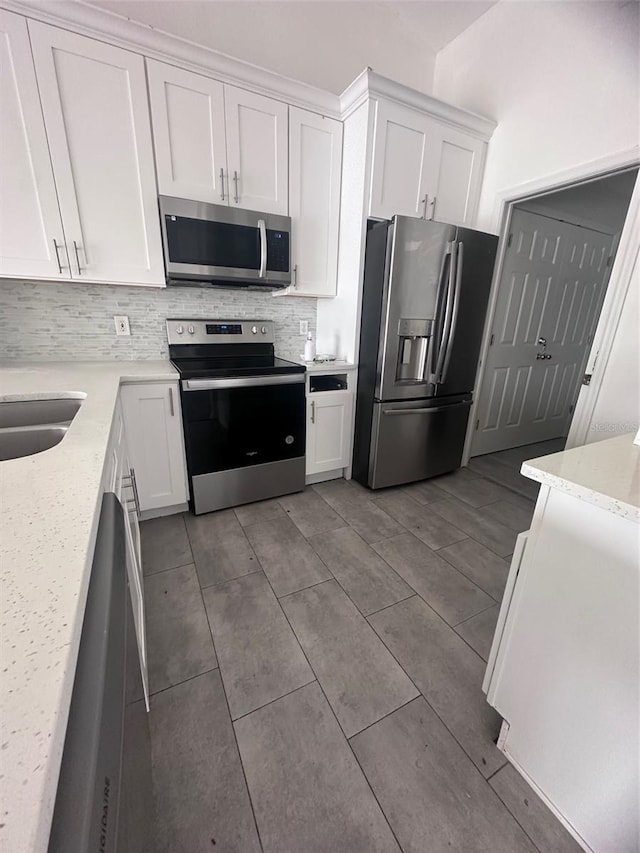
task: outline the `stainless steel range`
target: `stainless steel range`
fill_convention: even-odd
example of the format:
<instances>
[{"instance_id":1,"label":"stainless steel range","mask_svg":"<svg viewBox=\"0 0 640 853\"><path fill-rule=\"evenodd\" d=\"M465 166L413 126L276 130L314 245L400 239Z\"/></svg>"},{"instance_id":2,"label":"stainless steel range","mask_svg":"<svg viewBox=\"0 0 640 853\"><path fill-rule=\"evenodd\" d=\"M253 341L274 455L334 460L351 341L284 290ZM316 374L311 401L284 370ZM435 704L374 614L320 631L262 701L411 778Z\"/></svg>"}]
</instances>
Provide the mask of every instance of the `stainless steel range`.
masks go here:
<instances>
[{"instance_id":1,"label":"stainless steel range","mask_svg":"<svg viewBox=\"0 0 640 853\"><path fill-rule=\"evenodd\" d=\"M198 514L302 490L305 482L305 367L274 356L274 323L265 320L167 319L167 329L170 357L181 378L181 399L192 512Z\"/></svg>"}]
</instances>

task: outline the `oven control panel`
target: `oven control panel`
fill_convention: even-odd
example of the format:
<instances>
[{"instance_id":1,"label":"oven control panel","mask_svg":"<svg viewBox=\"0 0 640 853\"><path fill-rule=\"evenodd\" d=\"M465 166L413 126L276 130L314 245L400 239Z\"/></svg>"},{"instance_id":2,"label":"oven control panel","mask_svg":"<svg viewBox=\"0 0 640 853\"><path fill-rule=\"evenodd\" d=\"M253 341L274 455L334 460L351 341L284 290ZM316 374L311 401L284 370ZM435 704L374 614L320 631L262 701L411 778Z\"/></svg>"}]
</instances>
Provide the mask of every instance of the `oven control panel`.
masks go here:
<instances>
[{"instance_id":1,"label":"oven control panel","mask_svg":"<svg viewBox=\"0 0 640 853\"><path fill-rule=\"evenodd\" d=\"M248 320L192 319L173 318L166 321L168 344L173 345L231 343L274 343L274 321L256 319Z\"/></svg>"}]
</instances>

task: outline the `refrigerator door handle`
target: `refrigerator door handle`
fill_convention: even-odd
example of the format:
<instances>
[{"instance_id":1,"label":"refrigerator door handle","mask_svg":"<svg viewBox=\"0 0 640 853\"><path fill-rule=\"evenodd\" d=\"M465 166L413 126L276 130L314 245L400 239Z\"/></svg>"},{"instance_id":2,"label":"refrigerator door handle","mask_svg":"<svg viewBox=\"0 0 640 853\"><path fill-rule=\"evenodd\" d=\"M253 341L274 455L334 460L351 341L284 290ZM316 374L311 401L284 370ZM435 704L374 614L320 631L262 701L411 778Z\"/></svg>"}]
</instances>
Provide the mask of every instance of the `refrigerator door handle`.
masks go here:
<instances>
[{"instance_id":1,"label":"refrigerator door handle","mask_svg":"<svg viewBox=\"0 0 640 853\"><path fill-rule=\"evenodd\" d=\"M434 382L437 384L441 382L445 359L449 342L454 303L454 294L457 245L455 241L450 244L450 249L448 253L450 254L449 271L446 293L446 303L444 313L444 318L437 357L436 366L434 372Z\"/></svg>"},{"instance_id":2,"label":"refrigerator door handle","mask_svg":"<svg viewBox=\"0 0 640 853\"><path fill-rule=\"evenodd\" d=\"M455 267L455 282L452 313L442 372L442 376L440 382L444 383L447 375L453 347L453 343L459 310L461 286L464 255L464 245L462 241L457 244L457 249Z\"/></svg>"}]
</instances>

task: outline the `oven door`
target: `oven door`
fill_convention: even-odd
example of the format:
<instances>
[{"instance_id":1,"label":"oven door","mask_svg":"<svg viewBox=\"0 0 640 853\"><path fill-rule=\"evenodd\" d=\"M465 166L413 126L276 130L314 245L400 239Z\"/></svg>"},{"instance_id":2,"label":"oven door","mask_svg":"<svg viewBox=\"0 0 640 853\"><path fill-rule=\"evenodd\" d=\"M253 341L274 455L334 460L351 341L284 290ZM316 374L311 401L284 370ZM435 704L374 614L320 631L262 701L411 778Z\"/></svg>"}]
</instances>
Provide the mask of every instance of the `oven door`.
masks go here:
<instances>
[{"instance_id":1,"label":"oven door","mask_svg":"<svg viewBox=\"0 0 640 853\"><path fill-rule=\"evenodd\" d=\"M270 286L286 286L291 282L290 263L290 218L282 216L161 196L160 207L164 254L167 276L170 283L198 282L209 283L221 282Z\"/></svg>"},{"instance_id":2,"label":"oven door","mask_svg":"<svg viewBox=\"0 0 640 853\"><path fill-rule=\"evenodd\" d=\"M182 398L184 427L188 466L191 477L198 475L302 457L305 453L305 396L304 373L289 375L207 380L184 380Z\"/></svg>"}]
</instances>

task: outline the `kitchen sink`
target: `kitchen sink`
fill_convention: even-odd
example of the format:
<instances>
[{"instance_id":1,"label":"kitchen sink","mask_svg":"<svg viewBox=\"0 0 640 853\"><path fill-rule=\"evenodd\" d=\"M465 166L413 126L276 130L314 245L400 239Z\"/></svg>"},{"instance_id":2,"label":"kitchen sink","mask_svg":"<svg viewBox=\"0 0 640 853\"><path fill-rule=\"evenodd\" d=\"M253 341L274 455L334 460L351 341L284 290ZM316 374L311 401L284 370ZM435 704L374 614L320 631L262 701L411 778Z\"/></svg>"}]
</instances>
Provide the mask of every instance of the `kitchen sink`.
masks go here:
<instances>
[{"instance_id":1,"label":"kitchen sink","mask_svg":"<svg viewBox=\"0 0 640 853\"><path fill-rule=\"evenodd\" d=\"M68 428L66 424L35 426L0 429L0 461L4 461L23 457L39 453L55 446L63 439Z\"/></svg>"},{"instance_id":2,"label":"kitchen sink","mask_svg":"<svg viewBox=\"0 0 640 853\"><path fill-rule=\"evenodd\" d=\"M0 428L9 428L45 425L69 424L73 419L82 405L82 399L70 398L58 398L54 399L0 402Z\"/></svg>"},{"instance_id":3,"label":"kitchen sink","mask_svg":"<svg viewBox=\"0 0 640 853\"><path fill-rule=\"evenodd\" d=\"M4 461L33 455L52 448L62 441L70 424L82 405L82 399L74 398L56 398L50 399L0 402L0 461Z\"/></svg>"}]
</instances>

